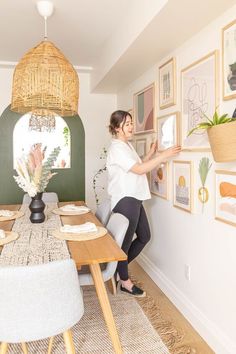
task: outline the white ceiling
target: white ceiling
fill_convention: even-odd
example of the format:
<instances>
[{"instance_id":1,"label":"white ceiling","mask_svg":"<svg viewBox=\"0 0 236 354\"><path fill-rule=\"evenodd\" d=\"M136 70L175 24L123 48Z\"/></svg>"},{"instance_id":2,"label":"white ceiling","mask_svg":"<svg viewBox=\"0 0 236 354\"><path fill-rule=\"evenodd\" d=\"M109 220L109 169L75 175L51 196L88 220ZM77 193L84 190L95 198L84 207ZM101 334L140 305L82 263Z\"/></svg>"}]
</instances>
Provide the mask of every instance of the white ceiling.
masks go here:
<instances>
[{"instance_id":1,"label":"white ceiling","mask_svg":"<svg viewBox=\"0 0 236 354\"><path fill-rule=\"evenodd\" d=\"M167 0L54 0L55 12L48 21L48 37L65 55L74 65L91 71L93 89L98 92L115 92L141 74L149 67L178 46L230 7L236 4L235 0L169 0L166 6ZM38 13L36 7L36 0L0 0L0 65L6 65L10 62L18 62L23 55L31 48L38 44L43 39L44 31L44 24L43 19Z\"/></svg>"}]
</instances>

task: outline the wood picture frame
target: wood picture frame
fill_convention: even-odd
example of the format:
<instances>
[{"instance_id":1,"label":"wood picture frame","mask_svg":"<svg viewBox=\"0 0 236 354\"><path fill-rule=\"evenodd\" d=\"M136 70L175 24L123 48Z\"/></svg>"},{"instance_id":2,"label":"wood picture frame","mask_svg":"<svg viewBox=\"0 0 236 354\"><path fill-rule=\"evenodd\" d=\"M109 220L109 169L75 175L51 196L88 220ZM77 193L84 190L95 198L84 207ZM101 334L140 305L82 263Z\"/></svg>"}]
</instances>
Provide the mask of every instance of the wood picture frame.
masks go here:
<instances>
[{"instance_id":1,"label":"wood picture frame","mask_svg":"<svg viewBox=\"0 0 236 354\"><path fill-rule=\"evenodd\" d=\"M236 98L236 38L236 19L227 25L222 29L222 92L223 100L230 100Z\"/></svg>"},{"instance_id":2,"label":"wood picture frame","mask_svg":"<svg viewBox=\"0 0 236 354\"><path fill-rule=\"evenodd\" d=\"M158 147L158 151L162 151L170 147L181 144L180 143L180 113L178 112L174 112L157 118L157 135Z\"/></svg>"},{"instance_id":3,"label":"wood picture frame","mask_svg":"<svg viewBox=\"0 0 236 354\"><path fill-rule=\"evenodd\" d=\"M159 67L159 107L160 109L164 109L171 106L176 104L176 61L174 57L173 57Z\"/></svg>"},{"instance_id":4,"label":"wood picture frame","mask_svg":"<svg viewBox=\"0 0 236 354\"><path fill-rule=\"evenodd\" d=\"M182 149L186 151L210 151L210 146L206 130L198 130L189 136L188 135L189 131L195 127L200 123L207 120L206 116L211 118L215 111L219 101L218 86L218 51L216 50L196 61L181 71L181 95L182 139Z\"/></svg>"},{"instance_id":5,"label":"wood picture frame","mask_svg":"<svg viewBox=\"0 0 236 354\"><path fill-rule=\"evenodd\" d=\"M163 162L165 163L162 163L150 172L150 189L151 193L157 196L167 200L169 199L169 163L167 162Z\"/></svg>"},{"instance_id":6,"label":"wood picture frame","mask_svg":"<svg viewBox=\"0 0 236 354\"><path fill-rule=\"evenodd\" d=\"M136 151L139 156L141 160L146 156L147 150L147 142L145 137L135 139Z\"/></svg>"},{"instance_id":7,"label":"wood picture frame","mask_svg":"<svg viewBox=\"0 0 236 354\"><path fill-rule=\"evenodd\" d=\"M236 172L234 171L220 170L216 170L215 173L215 219L233 226L236 226Z\"/></svg>"},{"instance_id":8,"label":"wood picture frame","mask_svg":"<svg viewBox=\"0 0 236 354\"><path fill-rule=\"evenodd\" d=\"M148 86L142 90L134 94L133 105L134 130L134 134L140 134L152 132L155 130L155 119L154 121L155 113L155 84L153 83Z\"/></svg>"},{"instance_id":9,"label":"wood picture frame","mask_svg":"<svg viewBox=\"0 0 236 354\"><path fill-rule=\"evenodd\" d=\"M193 209L193 165L192 161L174 160L173 163L173 206L185 211L191 213Z\"/></svg>"}]
</instances>

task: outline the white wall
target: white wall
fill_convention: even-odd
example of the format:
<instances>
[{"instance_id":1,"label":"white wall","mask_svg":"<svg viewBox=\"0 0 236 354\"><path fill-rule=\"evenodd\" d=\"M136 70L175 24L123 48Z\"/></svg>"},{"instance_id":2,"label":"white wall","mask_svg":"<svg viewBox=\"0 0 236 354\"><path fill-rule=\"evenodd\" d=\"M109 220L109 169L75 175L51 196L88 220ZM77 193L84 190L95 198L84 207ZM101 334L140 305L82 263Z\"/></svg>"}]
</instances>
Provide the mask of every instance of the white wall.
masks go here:
<instances>
[{"instance_id":1,"label":"white wall","mask_svg":"<svg viewBox=\"0 0 236 354\"><path fill-rule=\"evenodd\" d=\"M103 147L108 147L110 138L107 128L110 114L116 109L116 95L90 94L90 75L86 73L79 73L80 86L79 107L79 114L83 123L85 131L85 171L86 175L85 179L86 183L86 202L91 208L95 209L96 207L92 184L93 177L95 173L104 163L104 162L98 158ZM11 100L12 80L14 69L10 68L0 67L0 116L4 109L10 104ZM104 186L103 175L98 182L98 185ZM78 159L79 157L79 151L78 153Z\"/></svg>"},{"instance_id":2,"label":"white wall","mask_svg":"<svg viewBox=\"0 0 236 354\"><path fill-rule=\"evenodd\" d=\"M177 159L190 160L194 161L194 202L195 206L194 213L190 214L173 207L172 202L172 193L169 202L153 195L151 200L145 203L148 214L152 232L152 239L139 259L140 263L156 282L190 321L211 346L217 354L236 354L236 258L235 254L236 248L236 227L214 220L214 169L222 169L236 170L236 162L224 164L214 163L208 176L207 185L210 195L210 199L202 215L201 206L197 196L197 191L200 186L200 179L198 173L198 166L200 158L207 155L213 161L211 153L181 152ZM157 108L157 116L180 110L180 71L191 63L216 49L221 49L221 29L236 17L236 5L175 51L171 53L130 85L118 93L118 108L131 109L133 100L133 94L154 81L158 83L158 67L172 56L176 56L177 66L177 105L161 111ZM232 114L236 106L236 100L222 101L220 86L220 111ZM191 281L186 280L184 274L184 264L191 265ZM221 74L221 65L218 72ZM172 162L170 171L172 175Z\"/></svg>"}]
</instances>

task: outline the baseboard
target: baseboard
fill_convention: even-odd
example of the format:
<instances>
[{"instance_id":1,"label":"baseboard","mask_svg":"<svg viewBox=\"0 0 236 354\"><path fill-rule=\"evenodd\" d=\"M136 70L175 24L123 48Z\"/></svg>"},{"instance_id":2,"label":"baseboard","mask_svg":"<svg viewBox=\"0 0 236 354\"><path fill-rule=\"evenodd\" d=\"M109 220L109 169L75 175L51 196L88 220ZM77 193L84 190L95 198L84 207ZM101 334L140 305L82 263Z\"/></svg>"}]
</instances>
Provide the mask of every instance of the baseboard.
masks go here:
<instances>
[{"instance_id":1,"label":"baseboard","mask_svg":"<svg viewBox=\"0 0 236 354\"><path fill-rule=\"evenodd\" d=\"M198 309L164 274L164 273L143 254L138 257L137 261L142 267L145 271L165 294L173 303L184 316L208 344L216 354L236 354L236 343L232 342L221 330Z\"/></svg>"}]
</instances>

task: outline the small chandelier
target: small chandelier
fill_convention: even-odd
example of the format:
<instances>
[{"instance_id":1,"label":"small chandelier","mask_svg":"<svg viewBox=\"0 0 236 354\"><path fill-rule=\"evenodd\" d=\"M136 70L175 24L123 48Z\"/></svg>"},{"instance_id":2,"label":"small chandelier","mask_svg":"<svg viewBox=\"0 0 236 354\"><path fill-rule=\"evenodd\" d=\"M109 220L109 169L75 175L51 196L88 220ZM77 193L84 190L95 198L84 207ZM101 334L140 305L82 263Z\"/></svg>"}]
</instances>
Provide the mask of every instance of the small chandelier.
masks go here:
<instances>
[{"instance_id":1,"label":"small chandelier","mask_svg":"<svg viewBox=\"0 0 236 354\"><path fill-rule=\"evenodd\" d=\"M56 124L55 113L47 110L41 109L37 109L32 112L31 111L31 115L29 119L29 130L40 132L52 132L56 129Z\"/></svg>"},{"instance_id":2,"label":"small chandelier","mask_svg":"<svg viewBox=\"0 0 236 354\"><path fill-rule=\"evenodd\" d=\"M77 73L73 67L58 48L51 42L47 40L47 18L53 13L53 4L49 1L38 1L37 6L40 14L44 17L45 23L45 30L44 41L40 42L37 46L27 52L15 68L13 79L13 84L11 110L20 113L25 113L38 109L51 111L61 116L72 116L77 114L78 110L79 86L79 81Z\"/></svg>"}]
</instances>

